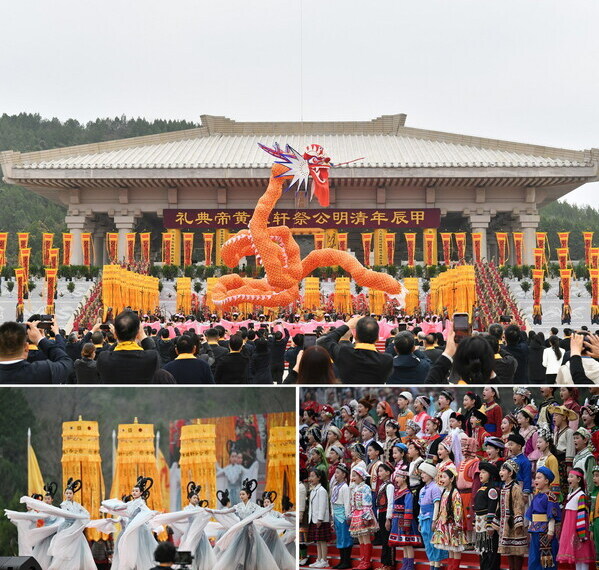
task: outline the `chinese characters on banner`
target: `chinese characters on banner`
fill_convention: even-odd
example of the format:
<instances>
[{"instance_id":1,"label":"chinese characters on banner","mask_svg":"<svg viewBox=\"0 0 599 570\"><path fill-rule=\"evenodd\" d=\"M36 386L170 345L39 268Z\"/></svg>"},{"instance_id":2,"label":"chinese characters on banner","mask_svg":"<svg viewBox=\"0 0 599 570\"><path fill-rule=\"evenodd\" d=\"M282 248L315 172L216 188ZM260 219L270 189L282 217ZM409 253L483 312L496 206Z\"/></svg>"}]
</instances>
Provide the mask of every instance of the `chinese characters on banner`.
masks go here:
<instances>
[{"instance_id":1,"label":"chinese characters on banner","mask_svg":"<svg viewBox=\"0 0 599 570\"><path fill-rule=\"evenodd\" d=\"M274 210L269 217L269 225L285 225L291 228L312 228L316 227L325 229L362 228L398 229L403 228L435 228L440 226L440 209L344 209L342 210ZM235 230L246 228L254 210L225 210L165 209L164 214L164 227L168 229L198 228Z\"/></svg>"}]
</instances>

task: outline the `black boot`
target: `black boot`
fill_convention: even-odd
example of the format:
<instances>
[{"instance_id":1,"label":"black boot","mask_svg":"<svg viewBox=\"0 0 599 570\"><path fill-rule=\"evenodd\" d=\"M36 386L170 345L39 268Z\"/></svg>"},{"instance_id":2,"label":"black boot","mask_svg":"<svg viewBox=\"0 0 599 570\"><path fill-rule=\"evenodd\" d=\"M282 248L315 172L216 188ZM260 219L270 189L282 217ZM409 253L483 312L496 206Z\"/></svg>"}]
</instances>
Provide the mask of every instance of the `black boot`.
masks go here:
<instances>
[{"instance_id":1,"label":"black boot","mask_svg":"<svg viewBox=\"0 0 599 570\"><path fill-rule=\"evenodd\" d=\"M352 547L350 546L351 547L344 548L341 560L341 565L337 566L340 570L351 569L352 567L351 561L351 557Z\"/></svg>"}]
</instances>

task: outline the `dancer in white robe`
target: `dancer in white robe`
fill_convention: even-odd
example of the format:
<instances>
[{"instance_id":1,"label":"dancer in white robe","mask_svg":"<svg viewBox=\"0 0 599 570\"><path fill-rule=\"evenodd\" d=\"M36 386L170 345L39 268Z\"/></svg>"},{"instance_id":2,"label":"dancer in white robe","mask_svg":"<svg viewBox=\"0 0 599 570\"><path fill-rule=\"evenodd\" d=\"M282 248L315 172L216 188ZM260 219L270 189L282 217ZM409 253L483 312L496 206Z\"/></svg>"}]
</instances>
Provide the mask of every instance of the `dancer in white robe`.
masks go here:
<instances>
[{"instance_id":1,"label":"dancer in white robe","mask_svg":"<svg viewBox=\"0 0 599 570\"><path fill-rule=\"evenodd\" d=\"M207 501L200 501L199 496L202 487L192 481L187 484L187 493L189 504L181 511L156 515L154 523L178 527L182 534L178 550L182 552L191 552L193 557L192 570L212 570L217 561L205 531L212 515L206 509Z\"/></svg>"},{"instance_id":2,"label":"dancer in white robe","mask_svg":"<svg viewBox=\"0 0 599 570\"><path fill-rule=\"evenodd\" d=\"M34 542L32 541L31 532L37 528L40 521L48 517L48 515L36 512L27 504L27 512L15 511L7 509L4 510L6 517L17 527L18 549L18 556L33 556L33 552ZM42 501L43 497L41 494L34 493L31 498Z\"/></svg>"},{"instance_id":3,"label":"dancer in white robe","mask_svg":"<svg viewBox=\"0 0 599 570\"><path fill-rule=\"evenodd\" d=\"M236 514L238 522L231 526L215 545L215 553L218 560L212 570L279 570L278 565L260 534L259 529L255 526L254 521L270 512L273 507L263 508L250 500L257 486L257 481L245 479L242 484L240 495L241 502L233 507L219 510L205 509L221 522L217 515L223 515Z\"/></svg>"},{"instance_id":4,"label":"dancer in white robe","mask_svg":"<svg viewBox=\"0 0 599 570\"><path fill-rule=\"evenodd\" d=\"M84 534L84 530L90 521L90 514L83 506L73 500L74 495L81 489L81 481L70 478L67 483L64 493L65 500L61 503L60 508L28 497L22 497L20 501L41 512L63 519L50 542L47 553L51 558L51 563L46 570L96 570L96 566L88 543Z\"/></svg>"},{"instance_id":5,"label":"dancer in white robe","mask_svg":"<svg viewBox=\"0 0 599 570\"><path fill-rule=\"evenodd\" d=\"M293 526L291 522L285 519L282 514L274 510L274 506L277 496L276 491L264 491L262 498L258 503L261 507L267 508L273 505L273 509L266 515L258 519L255 524L261 529L260 533L262 537L274 558L280 570L295 570L296 565L295 560L291 555L285 546L279 534L287 530L291 530Z\"/></svg>"},{"instance_id":6,"label":"dancer in white robe","mask_svg":"<svg viewBox=\"0 0 599 570\"><path fill-rule=\"evenodd\" d=\"M121 523L124 527L115 544L111 570L146 570L154 566L154 553L157 543L152 534L152 529L149 523L156 516L157 512L152 510L147 507L146 501L149 496L149 491L153 484L153 479L140 476L131 492L131 500L127 502L112 499L102 502L102 511L118 515L122 517Z\"/></svg>"}]
</instances>

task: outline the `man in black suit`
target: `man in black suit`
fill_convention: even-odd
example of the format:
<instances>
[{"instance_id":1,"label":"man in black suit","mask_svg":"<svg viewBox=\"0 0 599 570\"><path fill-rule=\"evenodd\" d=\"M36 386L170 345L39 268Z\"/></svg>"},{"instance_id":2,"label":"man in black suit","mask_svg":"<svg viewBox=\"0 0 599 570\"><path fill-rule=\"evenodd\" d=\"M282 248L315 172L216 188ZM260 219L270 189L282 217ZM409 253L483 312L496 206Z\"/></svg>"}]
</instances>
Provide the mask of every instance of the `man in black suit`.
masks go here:
<instances>
[{"instance_id":1,"label":"man in black suit","mask_svg":"<svg viewBox=\"0 0 599 570\"><path fill-rule=\"evenodd\" d=\"M290 335L289 331L285 328L283 333L279 330L268 336L269 349L271 356L271 371L273 382L280 384L282 383L284 368L285 353Z\"/></svg>"},{"instance_id":2,"label":"man in black suit","mask_svg":"<svg viewBox=\"0 0 599 570\"><path fill-rule=\"evenodd\" d=\"M59 384L66 383L73 370L73 361L58 344L46 338L38 327L38 321L24 324L13 322L3 323L0 327L0 384ZM45 355L45 359L32 362L27 361L30 343Z\"/></svg>"},{"instance_id":3,"label":"man in black suit","mask_svg":"<svg viewBox=\"0 0 599 570\"><path fill-rule=\"evenodd\" d=\"M147 337L143 329L140 325L140 320L137 314L130 310L125 310L117 316L112 327L117 340L116 346L108 350L102 351L97 360L97 367L101 383L112 384L137 384L150 383L156 371L160 369L161 362L153 340Z\"/></svg>"},{"instance_id":4,"label":"man in black suit","mask_svg":"<svg viewBox=\"0 0 599 570\"><path fill-rule=\"evenodd\" d=\"M218 361L216 365L215 376L215 384L241 384L248 383L249 358L242 352L243 340L242 336L238 334L233 334L229 340L229 353L222 356Z\"/></svg>"},{"instance_id":5,"label":"man in black suit","mask_svg":"<svg viewBox=\"0 0 599 570\"><path fill-rule=\"evenodd\" d=\"M176 345L177 358L165 365L164 369L172 374L177 384L214 384L214 379L209 365L207 362L196 357L197 345L195 341L191 336L185 334L177 338Z\"/></svg>"},{"instance_id":6,"label":"man in black suit","mask_svg":"<svg viewBox=\"0 0 599 570\"><path fill-rule=\"evenodd\" d=\"M342 382L350 384L381 384L386 382L391 374L393 365L393 358L390 354L379 353L375 345L379 335L379 324L373 317L362 317L358 315L353 317L344 325L338 327L317 340L317 344L323 347L329 352L338 371L339 377ZM340 339L350 330L356 330L353 334L356 341L354 345L347 343L339 343Z\"/></svg>"},{"instance_id":7,"label":"man in black suit","mask_svg":"<svg viewBox=\"0 0 599 570\"><path fill-rule=\"evenodd\" d=\"M175 342L174 339L169 339L169 330L166 328L164 328L159 331L157 340L155 341L157 350L160 356L162 365L163 366L170 362L174 359Z\"/></svg>"},{"instance_id":8,"label":"man in black suit","mask_svg":"<svg viewBox=\"0 0 599 570\"><path fill-rule=\"evenodd\" d=\"M215 328L210 328L205 331L205 337L206 341L202 348L202 354L206 354L209 348L211 349L213 354L214 362L211 366L212 372L214 373L218 362L220 358L229 352L227 348L222 346L219 342L219 331Z\"/></svg>"}]
</instances>

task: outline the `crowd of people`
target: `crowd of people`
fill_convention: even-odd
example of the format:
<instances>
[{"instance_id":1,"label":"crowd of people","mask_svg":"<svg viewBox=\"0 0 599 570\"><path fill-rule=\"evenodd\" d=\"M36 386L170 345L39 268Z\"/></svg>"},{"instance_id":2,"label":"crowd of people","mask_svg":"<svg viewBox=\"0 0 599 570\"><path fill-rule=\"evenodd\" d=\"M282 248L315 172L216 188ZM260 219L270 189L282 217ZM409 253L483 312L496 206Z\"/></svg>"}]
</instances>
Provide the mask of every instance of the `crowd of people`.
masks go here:
<instances>
[{"instance_id":1,"label":"crowd of people","mask_svg":"<svg viewBox=\"0 0 599 570\"><path fill-rule=\"evenodd\" d=\"M400 556L405 570L414 570L414 548L423 548L432 569L444 563L449 570L459 570L463 552L477 551L482 570L499 570L501 555L508 558L510 570L520 570L526 558L529 570L556 570L560 562L575 565L577 570L594 570L599 551L599 388L588 388L584 400L576 386L508 387L484 386L476 389L460 388L421 390L414 388L326 388L302 390L300 429L300 564L315 568L329 568L328 547L334 543L341 559L333 568L351 568L352 554L360 559L357 569L394 570ZM316 543L316 560L308 560L307 543ZM373 545L381 545L380 559L373 560ZM538 403L532 396L538 390Z\"/></svg>"},{"instance_id":2,"label":"crowd of people","mask_svg":"<svg viewBox=\"0 0 599 570\"><path fill-rule=\"evenodd\" d=\"M0 326L0 383L77 383L282 384L398 384L405 385L463 383L468 384L582 384L599 383L599 331L563 329L563 337L553 328L547 338L542 332L525 331L510 321L491 324L486 331L474 330L457 338L450 318L444 315L403 318L355 315L345 321L331 320L338 315L322 315L319 320L312 315L286 320L267 321L264 315L256 316L257 320L220 320L214 315L205 323L192 316L173 315L170 320L160 316L140 315L126 309L114 318L110 312L105 323L99 319L90 329L80 328L68 334L53 322L39 322L39 315L33 315L27 323L6 322Z\"/></svg>"},{"instance_id":3,"label":"crowd of people","mask_svg":"<svg viewBox=\"0 0 599 570\"><path fill-rule=\"evenodd\" d=\"M150 509L147 504L153 484L152 478L139 476L129 495L103 501L96 519L92 519L90 514L75 498L82 488L81 480L68 479L63 494L64 499L57 508L54 503L58 488L54 483L46 484L43 494L22 497L20 502L26 505L26 511L5 510L6 515L18 528L19 556L33 556L43 570L150 570L156 561L160 567L173 562L174 552L187 553L189 570L229 570L234 567L249 570L295 570L295 513L288 497L280 498L280 511L276 511L277 492L265 491L258 500L253 500L257 486L257 480L245 479L241 485L238 496L234 498L226 491L217 493L218 509L208 508L206 500L201 500L201 486L192 481L187 484L187 504L181 511L161 513ZM118 534L114 541L101 538L90 542L84 533L88 528L107 535ZM156 537L164 533L168 536L168 543L158 543Z\"/></svg>"}]
</instances>

